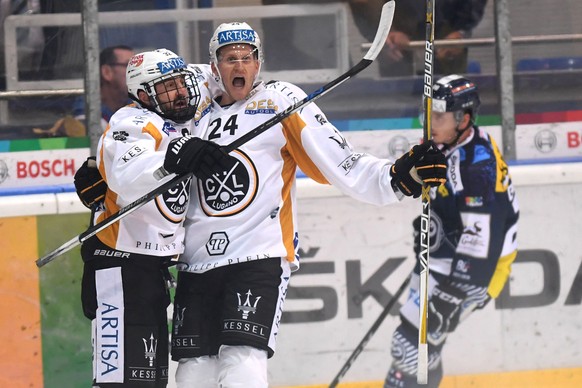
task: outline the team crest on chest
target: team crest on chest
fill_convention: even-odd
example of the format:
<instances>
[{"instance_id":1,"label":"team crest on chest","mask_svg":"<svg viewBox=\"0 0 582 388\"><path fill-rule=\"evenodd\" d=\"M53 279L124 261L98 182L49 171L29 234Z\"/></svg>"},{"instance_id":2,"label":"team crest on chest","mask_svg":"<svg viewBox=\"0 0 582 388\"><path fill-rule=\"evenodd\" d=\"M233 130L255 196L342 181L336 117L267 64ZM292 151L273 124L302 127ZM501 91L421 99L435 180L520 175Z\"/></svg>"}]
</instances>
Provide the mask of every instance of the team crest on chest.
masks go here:
<instances>
[{"instance_id":1,"label":"team crest on chest","mask_svg":"<svg viewBox=\"0 0 582 388\"><path fill-rule=\"evenodd\" d=\"M208 216L230 216L238 213L244 210L253 200L256 195L258 186L258 174L254 165L248 156L239 149L229 154L235 158L231 165L226 169L222 171L216 171L208 178L198 180L198 190L202 209Z\"/></svg>"},{"instance_id":2,"label":"team crest on chest","mask_svg":"<svg viewBox=\"0 0 582 388\"><path fill-rule=\"evenodd\" d=\"M175 223L181 222L186 212L189 200L189 195L191 179L181 182L163 194L155 198L155 203L161 214L169 221Z\"/></svg>"}]
</instances>

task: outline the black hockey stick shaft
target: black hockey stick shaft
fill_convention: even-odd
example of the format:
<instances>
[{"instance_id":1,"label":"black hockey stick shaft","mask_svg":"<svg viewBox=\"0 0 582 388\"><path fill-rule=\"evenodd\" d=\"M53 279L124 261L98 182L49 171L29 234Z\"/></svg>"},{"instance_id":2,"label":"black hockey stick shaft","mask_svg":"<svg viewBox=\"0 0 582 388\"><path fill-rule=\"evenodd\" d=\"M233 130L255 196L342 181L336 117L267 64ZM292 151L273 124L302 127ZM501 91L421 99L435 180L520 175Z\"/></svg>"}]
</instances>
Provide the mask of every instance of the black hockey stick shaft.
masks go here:
<instances>
[{"instance_id":1,"label":"black hockey stick shaft","mask_svg":"<svg viewBox=\"0 0 582 388\"><path fill-rule=\"evenodd\" d=\"M183 175L178 175L131 203L121 209L106 219L89 228L85 231L44 256L36 260L37 267L42 267L53 260L60 255L83 243L85 241L129 214L138 209L148 202L152 200L157 196L167 191L179 183L191 177L191 172Z\"/></svg>"},{"instance_id":2,"label":"black hockey stick shaft","mask_svg":"<svg viewBox=\"0 0 582 388\"><path fill-rule=\"evenodd\" d=\"M430 206L430 186L423 184L422 193L422 208L420 228L419 232L420 236L420 252L418 256L420 265L420 282L419 293L420 293L418 353L417 366L417 384L428 384L428 350L427 337L428 315L428 292L429 270L429 250ZM423 129L423 141L427 142L431 140L432 114L432 92L434 69L434 0L426 0L426 19L424 68L423 107L424 112Z\"/></svg>"},{"instance_id":3,"label":"black hockey stick shaft","mask_svg":"<svg viewBox=\"0 0 582 388\"><path fill-rule=\"evenodd\" d=\"M339 382L345 375L364 348L380 326L395 304L401 296L407 287L410 280L410 275L406 279L398 289L384 309L357 346L351 354L331 383L330 382L329 388L335 388L339 383Z\"/></svg>"},{"instance_id":4,"label":"black hockey stick shaft","mask_svg":"<svg viewBox=\"0 0 582 388\"><path fill-rule=\"evenodd\" d=\"M293 113L324 95L337 86L360 72L371 64L383 47L392 24L394 14L395 0L390 0L383 7L379 27L371 47L360 62L346 72L306 97L247 133L231 143L223 147L226 152L230 152L288 117ZM192 175L191 173L177 176L121 209L116 213L65 243L53 251L37 260L36 265L41 267L54 259L58 256L70 250L130 213L136 210L157 196L162 194L175 185ZM161 166L154 174L159 180L169 173Z\"/></svg>"}]
</instances>

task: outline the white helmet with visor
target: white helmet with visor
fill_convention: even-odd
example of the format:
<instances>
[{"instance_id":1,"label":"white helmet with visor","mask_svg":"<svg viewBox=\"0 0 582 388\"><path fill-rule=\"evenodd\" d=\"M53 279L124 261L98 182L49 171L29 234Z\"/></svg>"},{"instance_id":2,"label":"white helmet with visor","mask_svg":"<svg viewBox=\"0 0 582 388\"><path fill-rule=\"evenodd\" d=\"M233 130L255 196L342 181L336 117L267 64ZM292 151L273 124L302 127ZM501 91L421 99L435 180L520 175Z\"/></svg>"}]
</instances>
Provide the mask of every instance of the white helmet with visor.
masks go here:
<instances>
[{"instance_id":1,"label":"white helmet with visor","mask_svg":"<svg viewBox=\"0 0 582 388\"><path fill-rule=\"evenodd\" d=\"M210 40L209 46L210 62L212 62L218 70L219 51L222 47L230 45L248 45L254 47L254 49L252 53L259 62L259 70L257 73L255 80L259 77L260 67L264 60L261 41L259 36L253 28L245 22L230 22L228 23L224 23L218 26ZM224 91L224 87L219 73L217 81L219 81Z\"/></svg>"}]
</instances>

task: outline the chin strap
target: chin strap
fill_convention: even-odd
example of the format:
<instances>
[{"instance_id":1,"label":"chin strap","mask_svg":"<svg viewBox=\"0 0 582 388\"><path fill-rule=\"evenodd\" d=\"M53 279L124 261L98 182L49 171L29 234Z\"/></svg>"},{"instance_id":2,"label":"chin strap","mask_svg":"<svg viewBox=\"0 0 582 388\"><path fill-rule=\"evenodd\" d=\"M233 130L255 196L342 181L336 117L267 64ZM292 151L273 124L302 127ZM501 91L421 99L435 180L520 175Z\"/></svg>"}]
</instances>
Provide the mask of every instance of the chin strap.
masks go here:
<instances>
[{"instance_id":1,"label":"chin strap","mask_svg":"<svg viewBox=\"0 0 582 388\"><path fill-rule=\"evenodd\" d=\"M466 127L462 129L459 128L459 124L462 118L462 115L457 121L457 126L455 130L456 131L456 135L453 141L449 143L443 143L443 151L452 149L453 148L458 144L460 138L466 130L467 130L472 127L473 127L473 118L470 119Z\"/></svg>"}]
</instances>

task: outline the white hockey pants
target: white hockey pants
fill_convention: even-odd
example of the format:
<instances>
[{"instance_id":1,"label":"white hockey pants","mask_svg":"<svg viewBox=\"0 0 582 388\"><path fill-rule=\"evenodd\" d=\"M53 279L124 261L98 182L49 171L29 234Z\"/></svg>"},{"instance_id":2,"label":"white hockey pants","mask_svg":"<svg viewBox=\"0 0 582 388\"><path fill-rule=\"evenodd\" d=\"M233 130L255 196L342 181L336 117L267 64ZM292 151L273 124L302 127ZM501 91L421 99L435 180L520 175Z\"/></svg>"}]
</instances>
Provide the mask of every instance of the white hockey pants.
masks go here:
<instances>
[{"instance_id":1,"label":"white hockey pants","mask_svg":"<svg viewBox=\"0 0 582 388\"><path fill-rule=\"evenodd\" d=\"M177 388L268 388L267 367L267 352L248 346L235 346L221 345L218 356L206 356L180 360L176 373Z\"/></svg>"}]
</instances>

